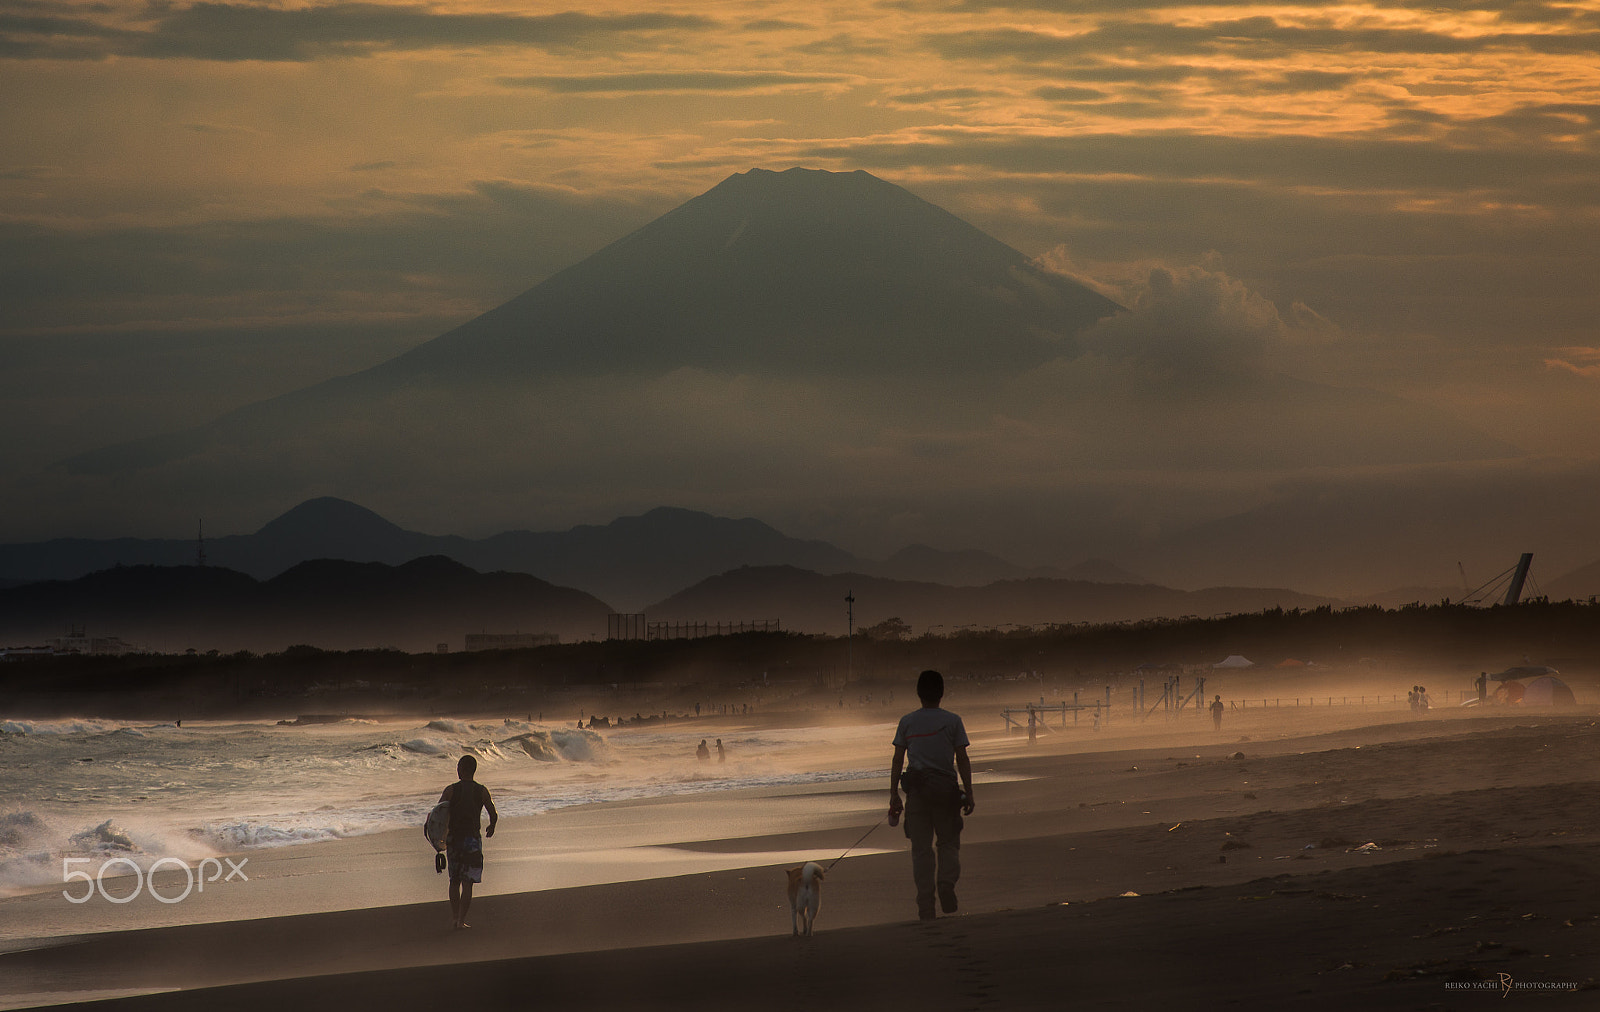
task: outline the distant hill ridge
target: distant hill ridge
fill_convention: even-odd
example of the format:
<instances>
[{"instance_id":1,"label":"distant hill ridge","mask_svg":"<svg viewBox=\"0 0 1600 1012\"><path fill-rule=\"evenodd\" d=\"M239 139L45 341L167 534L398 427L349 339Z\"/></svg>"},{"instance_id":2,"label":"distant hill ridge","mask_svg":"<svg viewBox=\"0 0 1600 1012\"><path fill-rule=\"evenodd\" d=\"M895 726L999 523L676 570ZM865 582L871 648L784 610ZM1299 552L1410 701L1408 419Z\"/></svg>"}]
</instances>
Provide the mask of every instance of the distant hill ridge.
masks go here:
<instances>
[{"instance_id":1,"label":"distant hill ridge","mask_svg":"<svg viewBox=\"0 0 1600 1012\"><path fill-rule=\"evenodd\" d=\"M743 566L788 565L824 573L855 571L882 577L960 584L980 584L1032 575L1072 576L1075 571L1029 570L980 551L949 552L913 545L883 562L862 559L825 542L790 538L756 518L731 519L680 508L662 507L600 525L582 525L558 532L510 531L477 540L451 535L429 535L405 530L365 507L334 497L319 497L299 504L251 534L208 538L204 546L209 563L265 580L312 558L399 565L423 556L440 555L482 572L501 570L528 573L557 585L578 588L632 612L710 577ZM16 581L67 580L119 565L183 566L196 563L198 546L193 539L59 539L47 542L0 546L0 578ZM1103 580L1112 575L1126 582L1143 582L1103 562L1084 563Z\"/></svg>"},{"instance_id":2,"label":"distant hill ridge","mask_svg":"<svg viewBox=\"0 0 1600 1012\"><path fill-rule=\"evenodd\" d=\"M275 651L298 642L327 649L393 647L413 652L430 651L441 641L459 650L468 632L554 633L567 640L604 635L610 606L590 595L515 572L478 573L450 559L430 555L398 566L322 559L303 562L269 580L260 581L223 567L135 565L110 568L69 581L48 581L0 591L0 644L41 643L72 625L98 635L114 635L140 648L169 652L198 649Z\"/></svg>"},{"instance_id":3,"label":"distant hill ridge","mask_svg":"<svg viewBox=\"0 0 1600 1012\"><path fill-rule=\"evenodd\" d=\"M1190 592L1147 584L1109 584L1067 579L1033 578L997 581L980 587L891 580L858 573L822 574L782 566L745 568L718 575L646 609L647 618L656 621L692 621L713 618L780 618L787 630L842 635L846 632L844 597L849 593L858 631L895 616L910 624L914 633L953 633L968 625L980 628L1104 622L1254 612L1273 607L1304 608L1340 604L1332 599L1275 588L1212 588Z\"/></svg>"}]
</instances>

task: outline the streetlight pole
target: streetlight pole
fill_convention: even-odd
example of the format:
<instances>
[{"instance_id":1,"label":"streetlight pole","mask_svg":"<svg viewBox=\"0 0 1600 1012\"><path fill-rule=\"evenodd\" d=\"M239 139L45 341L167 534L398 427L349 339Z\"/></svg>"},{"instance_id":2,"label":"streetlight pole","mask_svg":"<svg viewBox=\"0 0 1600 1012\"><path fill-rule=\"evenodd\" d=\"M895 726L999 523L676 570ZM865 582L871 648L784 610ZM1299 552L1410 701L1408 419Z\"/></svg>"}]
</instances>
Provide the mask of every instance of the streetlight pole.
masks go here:
<instances>
[{"instance_id":1,"label":"streetlight pole","mask_svg":"<svg viewBox=\"0 0 1600 1012\"><path fill-rule=\"evenodd\" d=\"M853 605L855 600L852 591L848 589L845 599L847 606L847 668L846 687L851 680L853 673Z\"/></svg>"}]
</instances>

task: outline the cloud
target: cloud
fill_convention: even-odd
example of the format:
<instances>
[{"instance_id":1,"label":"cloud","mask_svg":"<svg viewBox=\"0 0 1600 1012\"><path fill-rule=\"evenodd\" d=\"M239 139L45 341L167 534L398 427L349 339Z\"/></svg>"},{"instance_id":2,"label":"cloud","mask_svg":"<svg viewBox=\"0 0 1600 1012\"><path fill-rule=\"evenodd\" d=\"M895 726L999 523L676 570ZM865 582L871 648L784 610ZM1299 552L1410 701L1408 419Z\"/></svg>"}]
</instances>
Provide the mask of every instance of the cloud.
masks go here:
<instances>
[{"instance_id":1,"label":"cloud","mask_svg":"<svg viewBox=\"0 0 1600 1012\"><path fill-rule=\"evenodd\" d=\"M925 105L972 100L989 97L999 94L993 90L968 87L952 87L900 92L887 97L888 102L899 105Z\"/></svg>"},{"instance_id":2,"label":"cloud","mask_svg":"<svg viewBox=\"0 0 1600 1012\"><path fill-rule=\"evenodd\" d=\"M97 21L87 15L107 13L107 8L96 4L76 6L63 3L4 0L0 5L0 58L21 59L94 59L138 40L140 34Z\"/></svg>"},{"instance_id":3,"label":"cloud","mask_svg":"<svg viewBox=\"0 0 1600 1012\"><path fill-rule=\"evenodd\" d=\"M772 19L768 18L747 22L744 26L746 30L758 32L771 32L810 29L811 25L795 21L783 19Z\"/></svg>"},{"instance_id":4,"label":"cloud","mask_svg":"<svg viewBox=\"0 0 1600 1012\"><path fill-rule=\"evenodd\" d=\"M1082 87L1060 86L1046 86L1035 89L1033 94L1048 101L1073 103L1082 102L1094 102L1109 98L1108 93L1100 90Z\"/></svg>"},{"instance_id":5,"label":"cloud","mask_svg":"<svg viewBox=\"0 0 1600 1012\"><path fill-rule=\"evenodd\" d=\"M794 52L811 56L886 56L893 52L893 48L880 40L864 41L850 33L838 33L825 39L818 40L793 47Z\"/></svg>"},{"instance_id":6,"label":"cloud","mask_svg":"<svg viewBox=\"0 0 1600 1012\"><path fill-rule=\"evenodd\" d=\"M995 9L1024 10L1070 15L1109 14L1127 15L1139 12L1159 12L1192 8L1216 9L1215 0L1150 0L1142 3L1135 0L957 0L953 2L936 1L911 5L924 10L970 11L987 11ZM1477 12L1492 13L1501 21L1541 24L1584 23L1591 12L1563 4L1546 3L1541 0L1452 0L1447 9L1457 13ZM1419 8L1415 0L1369 0L1367 7L1383 10L1410 10ZM1320 10L1326 8L1325 0L1280 0L1272 6L1282 9L1303 8Z\"/></svg>"},{"instance_id":7,"label":"cloud","mask_svg":"<svg viewBox=\"0 0 1600 1012\"><path fill-rule=\"evenodd\" d=\"M1255 90L1270 93L1300 93L1339 90L1354 81L1360 79L1361 75L1351 72L1337 72L1314 70L1289 71L1277 77L1255 82Z\"/></svg>"},{"instance_id":8,"label":"cloud","mask_svg":"<svg viewBox=\"0 0 1600 1012\"><path fill-rule=\"evenodd\" d=\"M1197 265L1180 268L1157 267L1150 271L1128 312L1102 320L1079 338L1084 349L1114 359L1132 359L1163 373L1179 373L1191 377L1253 366L1272 343L1288 339L1290 331L1274 304L1237 280Z\"/></svg>"},{"instance_id":9,"label":"cloud","mask_svg":"<svg viewBox=\"0 0 1600 1012\"><path fill-rule=\"evenodd\" d=\"M841 75L774 72L706 71L620 73L616 74L517 76L497 78L498 83L510 87L531 88L566 94L652 92L744 92L838 84L849 79Z\"/></svg>"},{"instance_id":10,"label":"cloud","mask_svg":"<svg viewBox=\"0 0 1600 1012\"><path fill-rule=\"evenodd\" d=\"M1600 52L1600 32L1452 34L1408 28L1351 28L1288 25L1266 15L1198 24L1177 24L1156 21L1108 20L1082 32L1066 33L1010 28L936 32L925 35L922 43L944 58L962 60L1008 60L1038 65L1054 74L1052 64L1065 59L1115 54L1123 58L1162 56L1229 57L1246 60L1281 60L1286 50L1404 55L1459 55L1498 51L1518 51L1548 54L1587 54Z\"/></svg>"},{"instance_id":11,"label":"cloud","mask_svg":"<svg viewBox=\"0 0 1600 1012\"><path fill-rule=\"evenodd\" d=\"M1565 358L1547 358L1542 361L1547 369L1567 372L1586 379L1600 380L1600 348L1582 347L1568 347L1560 350Z\"/></svg>"},{"instance_id":12,"label":"cloud","mask_svg":"<svg viewBox=\"0 0 1600 1012\"><path fill-rule=\"evenodd\" d=\"M867 138L810 143L797 147L797 156L832 159L893 171L982 167L1007 173L1084 176L1107 173L1146 179L1232 180L1323 188L1340 192L1461 190L1518 193L1525 198L1543 182L1600 175L1600 152L1560 146L1463 146L1476 119L1446 120L1464 133L1423 142L1367 136L1323 137L1290 134L1231 137L1177 130L1138 135L1117 133L1027 134L999 130L935 127Z\"/></svg>"},{"instance_id":13,"label":"cloud","mask_svg":"<svg viewBox=\"0 0 1600 1012\"><path fill-rule=\"evenodd\" d=\"M79 58L116 55L225 61L305 61L324 56L367 56L381 51L497 47L521 47L561 53L599 46L613 51L655 48L663 44L660 35L708 30L717 23L701 16L669 13L595 14L573 11L534 15L493 12L452 13L412 4L336 3L290 8L231 3L200 2L186 6L150 5L148 19L126 28L63 13L73 9L63 4L40 8L50 13L0 14L0 52L20 58Z\"/></svg>"}]
</instances>

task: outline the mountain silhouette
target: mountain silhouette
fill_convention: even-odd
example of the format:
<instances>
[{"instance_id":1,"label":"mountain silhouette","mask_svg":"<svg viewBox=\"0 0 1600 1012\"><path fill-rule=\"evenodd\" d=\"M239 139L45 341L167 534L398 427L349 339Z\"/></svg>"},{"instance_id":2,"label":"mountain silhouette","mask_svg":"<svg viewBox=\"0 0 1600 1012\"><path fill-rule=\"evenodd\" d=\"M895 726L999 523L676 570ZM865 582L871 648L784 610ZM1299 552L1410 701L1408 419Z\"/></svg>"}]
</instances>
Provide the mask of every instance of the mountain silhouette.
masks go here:
<instances>
[{"instance_id":1,"label":"mountain silhouette","mask_svg":"<svg viewBox=\"0 0 1600 1012\"><path fill-rule=\"evenodd\" d=\"M480 372L569 370L623 373L685 367L744 370L905 372L1028 367L1072 349L1072 335L1120 307L1080 284L1034 266L1027 257L942 209L864 171L841 173L796 168L775 172L757 168L735 176L509 302L374 370L377 375L455 375Z\"/></svg>"},{"instance_id":2,"label":"mountain silhouette","mask_svg":"<svg viewBox=\"0 0 1600 1012\"><path fill-rule=\"evenodd\" d=\"M1105 622L1254 612L1273 607L1308 608L1337 603L1331 599L1275 588L1221 587L1187 592L1149 584L1104 584L1078 580L1036 578L997 581L984 586L950 586L869 576L857 573L821 574L790 567L747 567L711 578L645 609L652 621L682 622L778 619L787 631L843 635L847 632L845 594L854 597L853 614L858 631L895 616L910 624L915 634L933 631L946 635L965 627L996 627Z\"/></svg>"},{"instance_id":3,"label":"mountain silhouette","mask_svg":"<svg viewBox=\"0 0 1600 1012\"><path fill-rule=\"evenodd\" d=\"M372 510L339 498L325 496L304 501L250 534L209 538L204 545L209 564L266 581L302 563L321 560L400 565L425 556L442 556L484 573L502 570L530 574L558 586L578 588L626 611L635 611L713 576L744 567L788 566L821 573L866 572L878 577L957 585L974 585L1033 576L1051 576L1105 583L1145 582L1102 560L1091 560L1066 571L1027 569L983 551L941 551L924 545L909 546L882 562L867 561L824 541L793 538L754 518L731 519L682 508L662 507L600 525L580 525L564 531L508 531L480 539L406 531ZM139 566L184 567L196 563L198 544L192 539L62 539L32 544L0 545L0 588L42 581L69 581L101 570Z\"/></svg>"},{"instance_id":4,"label":"mountain silhouette","mask_svg":"<svg viewBox=\"0 0 1600 1012\"><path fill-rule=\"evenodd\" d=\"M1262 305L1236 306L1232 285L1166 280L1167 297L1120 307L904 189L863 172L753 169L736 175L499 306L403 354L365 370L240 408L195 428L88 451L14 483L0 514L107 526L113 521L153 529L175 516L254 517L264 497L290 502L328 494L492 530L579 516L614 516L672 502L719 514L784 516L883 555L905 540L961 540L1008 554L1037 553L1016 570L980 557L915 553L890 563L861 563L821 548L712 552L693 535L679 542L624 525L592 536L605 546L575 549L587 534L507 533L493 543L427 540L344 517L351 530L330 546L292 523L227 564L264 575L329 552L392 564L437 553L479 569L513 569L584 589L630 611L729 567L780 564L967 583L1055 575L1036 568L1044 560L1106 555L1166 584L1309 585L1314 559L1344 568L1362 531L1341 521L1295 543L1252 549L1257 527L1244 513L1293 491L1275 475L1513 459L1519 451L1428 404L1279 374L1259 352L1289 326ZM1144 475L1179 474L1201 495L1146 495ZM105 561L194 562L194 546L174 539L159 559L124 554ZM1244 537L1227 543L1196 526L1232 516ZM1402 544L1378 552L1391 568L1412 567L1419 554ZM1373 571L1371 587L1423 582L1418 576ZM1128 522L1125 495L1156 516ZM0 557L0 577L29 576Z\"/></svg>"},{"instance_id":5,"label":"mountain silhouette","mask_svg":"<svg viewBox=\"0 0 1600 1012\"><path fill-rule=\"evenodd\" d=\"M321 559L398 566L424 556L442 556L485 573L500 570L530 574L558 586L579 588L625 610L636 609L715 574L742 566L786 564L834 572L862 566L860 559L825 542L790 538L759 520L723 518L685 509L663 507L601 525L585 525L553 532L512 531L477 540L456 536L437 536L404 530L371 510L332 496L304 501L251 534L210 538L204 543L209 564L268 580L299 564ZM197 542L185 539L58 539L50 542L0 546L0 577L19 581L70 580L117 566L193 566L197 558Z\"/></svg>"},{"instance_id":6,"label":"mountain silhouette","mask_svg":"<svg viewBox=\"0 0 1600 1012\"><path fill-rule=\"evenodd\" d=\"M276 651L297 643L333 650L390 647L416 652L431 651L441 641L459 649L466 633L555 633L569 641L604 634L610 607L592 596L520 573L479 573L447 558L426 557L398 566L328 560L304 562L269 580L258 581L245 574L214 566L127 566L100 571L71 581L51 581L0 591L0 639L15 643L41 642L74 625L96 635L115 636L139 648L170 652L197 649Z\"/></svg>"},{"instance_id":7,"label":"mountain silhouette","mask_svg":"<svg viewBox=\"0 0 1600 1012\"><path fill-rule=\"evenodd\" d=\"M394 359L366 370L234 411L204 427L85 452L62 463L70 473L95 474L141 469L220 448L272 444L290 433L328 431L359 422L366 438L384 435L364 413L418 410L419 402L462 416L491 409L478 399L483 387L569 375L614 377L692 368L723 372L877 375L966 373L1024 369L1075 350L1073 335L1121 307L1083 285L1035 266L1026 256L938 207L864 171L842 173L794 168L779 173L757 168L737 175L509 301ZM403 395L420 387L428 401Z\"/></svg>"}]
</instances>

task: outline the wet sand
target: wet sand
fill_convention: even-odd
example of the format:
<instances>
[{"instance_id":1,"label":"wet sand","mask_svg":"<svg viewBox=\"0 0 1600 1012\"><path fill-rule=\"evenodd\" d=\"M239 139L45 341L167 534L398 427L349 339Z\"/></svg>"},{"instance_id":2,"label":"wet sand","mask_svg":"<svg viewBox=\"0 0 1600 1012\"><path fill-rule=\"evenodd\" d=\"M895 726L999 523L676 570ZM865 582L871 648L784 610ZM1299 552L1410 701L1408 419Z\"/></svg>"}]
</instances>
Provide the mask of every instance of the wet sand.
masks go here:
<instances>
[{"instance_id":1,"label":"wet sand","mask_svg":"<svg viewBox=\"0 0 1600 1012\"><path fill-rule=\"evenodd\" d=\"M790 939L781 868L805 856L831 862L882 812L882 785L862 783L734 798L708 796L591 807L566 826L536 818L507 825L502 833L579 832L585 818L598 839L631 839L629 826L668 826L676 841L648 840L662 874L639 881L532 888L479 897L467 932L450 931L444 900L263 917L264 909L216 921L56 939L0 956L0 978L13 1006L130 991L180 990L113 1001L108 1009L424 1006L463 999L608 1008L882 1008L887 1001L937 1009L1118 1008L1481 1008L1500 997L1501 973L1515 984L1564 984L1590 990L1517 988L1517 999L1600 1003L1600 880L1600 729L1592 712L1411 715L1325 707L1321 712L1241 715L1216 732L1202 719L1045 736L1031 751L1020 736L974 735L975 768L988 772L964 840L960 914L916 924L904 838L881 826L866 845L894 851L849 856L829 873L815 939ZM385 866L402 845L395 833L325 845L354 876ZM348 894L334 873L300 875L305 888ZM735 866L675 875L673 861L721 861Z\"/></svg>"}]
</instances>

